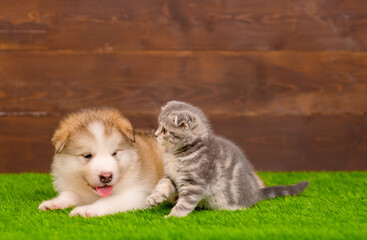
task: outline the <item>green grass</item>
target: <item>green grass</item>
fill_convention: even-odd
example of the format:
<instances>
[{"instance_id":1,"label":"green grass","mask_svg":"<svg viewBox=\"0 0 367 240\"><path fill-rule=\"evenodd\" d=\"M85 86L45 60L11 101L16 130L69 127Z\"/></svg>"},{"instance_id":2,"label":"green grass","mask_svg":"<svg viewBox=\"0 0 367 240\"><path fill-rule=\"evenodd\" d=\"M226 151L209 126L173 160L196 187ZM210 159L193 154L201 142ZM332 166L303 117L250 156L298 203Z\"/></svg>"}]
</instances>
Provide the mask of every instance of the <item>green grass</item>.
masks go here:
<instances>
[{"instance_id":1,"label":"green grass","mask_svg":"<svg viewBox=\"0 0 367 240\"><path fill-rule=\"evenodd\" d=\"M214 239L218 238L229 239L353 239L367 239L367 172L318 172L286 173L267 173L259 173L267 185L290 184L303 180L310 180L310 185L301 195L292 197L284 197L263 201L249 210L228 211L196 210L187 217L180 219L170 218L164 220L163 215L168 214L172 206L168 204L152 209L118 214L99 218L90 218L86 219L79 217L71 218L67 215L71 209L48 212L42 212L37 209L41 201L55 196L50 175L29 173L21 174L0 174L0 239L109 239L137 238L142 239Z\"/></svg>"}]
</instances>

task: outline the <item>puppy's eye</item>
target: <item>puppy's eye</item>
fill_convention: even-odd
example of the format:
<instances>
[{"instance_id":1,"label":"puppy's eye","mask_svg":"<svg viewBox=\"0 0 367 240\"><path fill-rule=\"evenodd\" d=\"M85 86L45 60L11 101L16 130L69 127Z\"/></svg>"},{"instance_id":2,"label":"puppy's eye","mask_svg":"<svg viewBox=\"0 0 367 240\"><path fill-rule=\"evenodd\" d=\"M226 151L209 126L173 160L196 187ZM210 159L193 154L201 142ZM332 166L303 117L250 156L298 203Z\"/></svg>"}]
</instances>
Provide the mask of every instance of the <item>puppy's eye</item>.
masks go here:
<instances>
[{"instance_id":1,"label":"puppy's eye","mask_svg":"<svg viewBox=\"0 0 367 240\"><path fill-rule=\"evenodd\" d=\"M162 133L165 134L167 133L167 131L163 126L162 131Z\"/></svg>"},{"instance_id":2,"label":"puppy's eye","mask_svg":"<svg viewBox=\"0 0 367 240\"><path fill-rule=\"evenodd\" d=\"M117 152L115 152L111 155L114 156L118 155L117 154Z\"/></svg>"},{"instance_id":3,"label":"puppy's eye","mask_svg":"<svg viewBox=\"0 0 367 240\"><path fill-rule=\"evenodd\" d=\"M87 159L90 159L94 156L91 154L86 154L82 156Z\"/></svg>"}]
</instances>

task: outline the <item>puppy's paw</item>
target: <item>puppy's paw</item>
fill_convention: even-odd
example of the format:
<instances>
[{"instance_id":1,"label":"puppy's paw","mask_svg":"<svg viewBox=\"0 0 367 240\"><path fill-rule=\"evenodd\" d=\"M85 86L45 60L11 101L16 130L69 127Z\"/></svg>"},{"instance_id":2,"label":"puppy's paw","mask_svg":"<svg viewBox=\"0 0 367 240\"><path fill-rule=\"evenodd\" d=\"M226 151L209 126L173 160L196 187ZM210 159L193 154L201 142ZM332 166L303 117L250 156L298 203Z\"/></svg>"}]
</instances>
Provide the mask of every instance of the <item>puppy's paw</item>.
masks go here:
<instances>
[{"instance_id":1,"label":"puppy's paw","mask_svg":"<svg viewBox=\"0 0 367 240\"><path fill-rule=\"evenodd\" d=\"M91 217L102 216L106 214L100 209L95 206L91 205L86 205L88 206L82 206L74 208L69 214L70 217L78 216L85 217Z\"/></svg>"},{"instance_id":2,"label":"puppy's paw","mask_svg":"<svg viewBox=\"0 0 367 240\"><path fill-rule=\"evenodd\" d=\"M161 203L167 199L167 196L163 194L161 194L158 192L154 192L149 196L148 196L146 200L146 204L148 207L155 206Z\"/></svg>"},{"instance_id":3,"label":"puppy's paw","mask_svg":"<svg viewBox=\"0 0 367 240\"><path fill-rule=\"evenodd\" d=\"M50 210L63 209L67 208L71 206L69 202L65 200L57 198L55 198L50 200L44 201L39 205L39 210L44 211Z\"/></svg>"}]
</instances>

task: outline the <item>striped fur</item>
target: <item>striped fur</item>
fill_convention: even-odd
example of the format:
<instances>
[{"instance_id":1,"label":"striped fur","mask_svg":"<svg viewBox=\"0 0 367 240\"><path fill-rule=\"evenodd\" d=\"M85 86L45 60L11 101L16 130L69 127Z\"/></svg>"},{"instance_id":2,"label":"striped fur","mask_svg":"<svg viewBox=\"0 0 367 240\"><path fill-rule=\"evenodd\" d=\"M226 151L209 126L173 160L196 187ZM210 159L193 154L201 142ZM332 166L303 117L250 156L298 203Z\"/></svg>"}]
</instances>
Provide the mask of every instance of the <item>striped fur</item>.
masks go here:
<instances>
[{"instance_id":1,"label":"striped fur","mask_svg":"<svg viewBox=\"0 0 367 240\"><path fill-rule=\"evenodd\" d=\"M151 206L157 205L176 192L178 193L178 201L168 216L182 217L187 215L198 206L210 209L227 209L231 210L247 208L262 200L274 197L298 194L307 187L308 181L289 186L278 186L263 188L262 182L256 174L251 164L241 150L233 143L214 134L206 117L201 110L187 103L173 101L166 104L163 108L158 119L159 127L155 134L158 142L166 147L164 158L165 177L161 179L152 193L145 202Z\"/></svg>"}]
</instances>

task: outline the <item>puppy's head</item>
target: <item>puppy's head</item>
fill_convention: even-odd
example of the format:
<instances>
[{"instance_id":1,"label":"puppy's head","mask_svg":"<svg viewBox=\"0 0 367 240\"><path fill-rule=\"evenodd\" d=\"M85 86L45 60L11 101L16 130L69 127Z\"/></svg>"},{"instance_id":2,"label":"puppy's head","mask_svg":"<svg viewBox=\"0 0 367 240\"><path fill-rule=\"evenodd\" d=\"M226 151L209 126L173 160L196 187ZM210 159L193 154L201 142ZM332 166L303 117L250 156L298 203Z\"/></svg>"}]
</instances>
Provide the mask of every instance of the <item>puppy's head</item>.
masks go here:
<instances>
[{"instance_id":1,"label":"puppy's head","mask_svg":"<svg viewBox=\"0 0 367 240\"><path fill-rule=\"evenodd\" d=\"M131 161L136 158L136 153L134 149L135 136L134 135L134 130L130 122L120 114L117 110L104 108L102 109L86 109L68 116L62 121L52 137L52 142L55 148L56 155L67 155L71 158L73 169L65 169L65 171L78 171L80 176L86 184L89 187L101 196L105 197L110 195L114 184L118 181L122 171L130 165Z\"/></svg>"}]
</instances>

